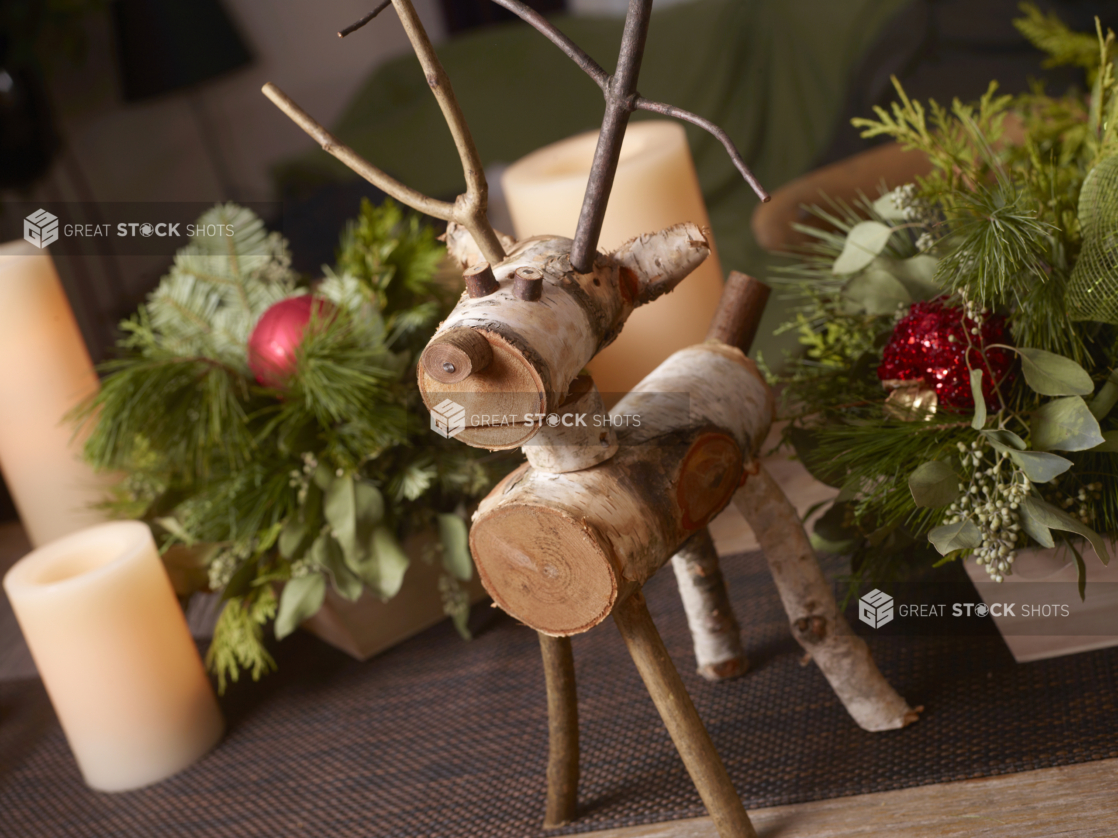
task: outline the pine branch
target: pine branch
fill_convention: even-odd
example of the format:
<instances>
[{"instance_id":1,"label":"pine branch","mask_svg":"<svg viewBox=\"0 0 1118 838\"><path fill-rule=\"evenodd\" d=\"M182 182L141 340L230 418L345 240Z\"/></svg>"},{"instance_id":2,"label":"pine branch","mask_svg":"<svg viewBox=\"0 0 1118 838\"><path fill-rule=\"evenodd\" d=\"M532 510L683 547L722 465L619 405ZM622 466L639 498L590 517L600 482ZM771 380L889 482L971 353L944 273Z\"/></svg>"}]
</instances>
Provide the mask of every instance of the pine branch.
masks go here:
<instances>
[{"instance_id":1,"label":"pine branch","mask_svg":"<svg viewBox=\"0 0 1118 838\"><path fill-rule=\"evenodd\" d=\"M1037 211L1009 179L1002 175L994 187L980 185L972 190L962 190L955 194L947 219L952 232L951 250L940 262L937 275L945 286L986 307L996 307L1006 299L1010 290L1030 286L1048 279L1044 267L1054 228L1037 220Z\"/></svg>"}]
</instances>

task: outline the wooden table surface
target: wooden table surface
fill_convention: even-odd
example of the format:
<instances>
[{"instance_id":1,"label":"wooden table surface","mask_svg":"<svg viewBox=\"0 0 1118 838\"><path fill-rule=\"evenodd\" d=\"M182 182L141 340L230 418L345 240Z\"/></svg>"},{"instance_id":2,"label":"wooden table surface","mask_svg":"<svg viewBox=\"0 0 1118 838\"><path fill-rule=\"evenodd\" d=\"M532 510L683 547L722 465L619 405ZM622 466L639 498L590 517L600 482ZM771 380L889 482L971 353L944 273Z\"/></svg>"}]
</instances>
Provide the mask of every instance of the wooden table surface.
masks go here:
<instances>
[{"instance_id":1,"label":"wooden table surface","mask_svg":"<svg viewBox=\"0 0 1118 838\"><path fill-rule=\"evenodd\" d=\"M956 783L935 785L751 811L750 815L760 838L1065 838L1116 838L1118 834L1118 760L1106 760ZM5 595L0 597L0 681L32 677L37 673ZM799 465L784 455L768 459L766 465L802 511L834 491L812 481ZM704 818L586 834L590 838L718 838L710 819ZM755 540L741 516L731 507L712 524L712 531L721 554L757 549ZM24 533L17 523L0 523L0 575L31 548Z\"/></svg>"}]
</instances>

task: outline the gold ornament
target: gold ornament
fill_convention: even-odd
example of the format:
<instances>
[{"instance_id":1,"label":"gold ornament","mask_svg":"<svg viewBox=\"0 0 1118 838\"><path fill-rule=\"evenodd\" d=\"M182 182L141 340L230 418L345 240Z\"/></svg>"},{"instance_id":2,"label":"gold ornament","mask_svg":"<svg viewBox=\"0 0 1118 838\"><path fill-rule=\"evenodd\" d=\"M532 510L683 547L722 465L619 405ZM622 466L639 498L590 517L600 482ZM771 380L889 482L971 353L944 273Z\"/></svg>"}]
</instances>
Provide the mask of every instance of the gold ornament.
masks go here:
<instances>
[{"instance_id":1,"label":"gold ornament","mask_svg":"<svg viewBox=\"0 0 1118 838\"><path fill-rule=\"evenodd\" d=\"M882 381L883 386L891 391L885 400L884 407L886 414L893 418L903 421L930 421L936 413L938 406L938 397L936 391L920 379L914 380L889 379Z\"/></svg>"}]
</instances>

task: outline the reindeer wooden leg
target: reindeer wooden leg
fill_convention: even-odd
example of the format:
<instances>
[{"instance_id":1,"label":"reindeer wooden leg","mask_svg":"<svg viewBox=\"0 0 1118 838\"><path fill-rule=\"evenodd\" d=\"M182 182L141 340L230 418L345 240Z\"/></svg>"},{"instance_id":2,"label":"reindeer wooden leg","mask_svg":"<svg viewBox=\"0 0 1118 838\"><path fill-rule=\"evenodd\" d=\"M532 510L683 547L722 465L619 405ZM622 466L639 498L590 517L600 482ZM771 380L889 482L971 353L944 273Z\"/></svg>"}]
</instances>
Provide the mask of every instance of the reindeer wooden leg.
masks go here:
<instances>
[{"instance_id":1,"label":"reindeer wooden leg","mask_svg":"<svg viewBox=\"0 0 1118 838\"><path fill-rule=\"evenodd\" d=\"M720 681L739 676L749 668L742 648L739 625L734 615L719 563L719 558L708 529L704 528L694 534L671 559L692 636L698 674L710 681Z\"/></svg>"},{"instance_id":2,"label":"reindeer wooden leg","mask_svg":"<svg viewBox=\"0 0 1118 838\"><path fill-rule=\"evenodd\" d=\"M840 611L819 564L796 510L775 480L761 467L735 495L734 502L752 528L765 555L796 639L812 657L838 697L857 724L866 730L877 731L901 728L917 720L921 708L912 709L885 680L873 660L865 642L853 633Z\"/></svg>"},{"instance_id":3,"label":"reindeer wooden leg","mask_svg":"<svg viewBox=\"0 0 1118 838\"><path fill-rule=\"evenodd\" d=\"M549 758L547 772L547 799L544 829L559 828L576 818L579 775L579 734L577 697L572 647L570 637L553 637L539 632L540 643L547 689L549 728Z\"/></svg>"},{"instance_id":4,"label":"reindeer wooden leg","mask_svg":"<svg viewBox=\"0 0 1118 838\"><path fill-rule=\"evenodd\" d=\"M638 590L613 608L613 617L647 689L714 823L720 838L756 838L756 834L723 764L693 704L653 622L642 593Z\"/></svg>"}]
</instances>

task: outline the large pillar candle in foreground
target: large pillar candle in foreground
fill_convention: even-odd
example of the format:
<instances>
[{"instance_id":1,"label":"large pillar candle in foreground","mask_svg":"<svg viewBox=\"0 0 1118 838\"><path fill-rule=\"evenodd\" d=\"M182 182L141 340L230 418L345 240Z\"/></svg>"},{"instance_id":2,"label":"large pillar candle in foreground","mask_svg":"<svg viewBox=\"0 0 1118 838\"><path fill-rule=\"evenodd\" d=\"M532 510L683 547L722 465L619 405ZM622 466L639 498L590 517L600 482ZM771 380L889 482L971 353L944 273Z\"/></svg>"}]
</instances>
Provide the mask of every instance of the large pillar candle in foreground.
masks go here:
<instances>
[{"instance_id":1,"label":"large pillar candle in foreground","mask_svg":"<svg viewBox=\"0 0 1118 838\"><path fill-rule=\"evenodd\" d=\"M80 458L80 439L73 439L73 428L62 421L65 413L98 388L97 376L49 254L22 240L0 245L0 469L32 544L38 546L105 519L104 515L91 507L103 498L105 484Z\"/></svg>"},{"instance_id":2,"label":"large pillar candle in foreground","mask_svg":"<svg viewBox=\"0 0 1118 838\"><path fill-rule=\"evenodd\" d=\"M71 535L33 551L9 570L3 585L87 785L102 791L121 791L147 785L174 774L199 758L219 740L224 725L210 684L148 527L140 522L105 523Z\"/></svg>"},{"instance_id":3,"label":"large pillar candle in foreground","mask_svg":"<svg viewBox=\"0 0 1118 838\"><path fill-rule=\"evenodd\" d=\"M634 122L628 127L598 247L606 252L641 234L653 232L681 222L692 222L705 228L709 221L683 127L671 121ZM715 250L705 262L668 295L634 312L616 341L596 356L588 366L600 391L611 401L632 387L673 352L703 341L723 288L723 275ZM541 148L508 167L501 180L517 238L548 234L573 238L599 132L590 132Z\"/></svg>"}]
</instances>

